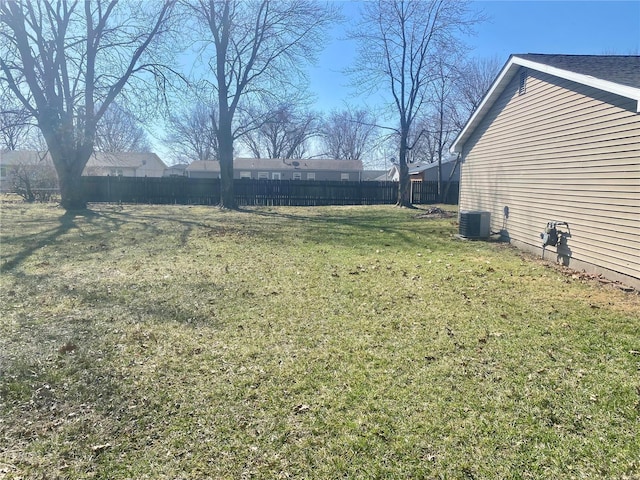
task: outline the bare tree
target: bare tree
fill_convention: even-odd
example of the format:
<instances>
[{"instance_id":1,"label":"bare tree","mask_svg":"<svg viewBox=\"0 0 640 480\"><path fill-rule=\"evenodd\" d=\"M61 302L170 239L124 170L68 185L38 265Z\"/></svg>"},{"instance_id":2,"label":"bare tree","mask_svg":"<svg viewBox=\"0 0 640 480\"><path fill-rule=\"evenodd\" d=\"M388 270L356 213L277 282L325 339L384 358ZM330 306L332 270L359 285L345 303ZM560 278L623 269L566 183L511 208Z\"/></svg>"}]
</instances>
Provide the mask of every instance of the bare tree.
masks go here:
<instances>
[{"instance_id":1,"label":"bare tree","mask_svg":"<svg viewBox=\"0 0 640 480\"><path fill-rule=\"evenodd\" d=\"M462 129L466 121L479 106L482 100L500 71L502 64L496 56L489 58L472 59L465 62L459 70L456 82L456 89L459 99L459 106L458 115L455 120L458 130Z\"/></svg>"},{"instance_id":2,"label":"bare tree","mask_svg":"<svg viewBox=\"0 0 640 480\"><path fill-rule=\"evenodd\" d=\"M408 144L413 146L407 153L407 164L418 163L431 163L435 161L436 157L436 146L434 142L434 133L437 129L437 115L431 109L420 114L416 119L413 127L408 137ZM399 138L396 135L396 144ZM396 145L396 151L398 149L398 145Z\"/></svg>"},{"instance_id":3,"label":"bare tree","mask_svg":"<svg viewBox=\"0 0 640 480\"><path fill-rule=\"evenodd\" d=\"M242 141L256 158L265 158L262 154L266 154L266 158L286 159L302 159L308 154L308 140L319 134L319 116L313 112L300 109L291 102L270 107L267 104L268 111L262 115L263 119L257 128L246 132Z\"/></svg>"},{"instance_id":4,"label":"bare tree","mask_svg":"<svg viewBox=\"0 0 640 480\"><path fill-rule=\"evenodd\" d=\"M432 159L438 162L438 198L440 202L444 201L442 184L443 180L442 175L442 160L445 153L457 130L455 123L456 114L455 111L455 87L457 78L455 68L440 59L435 69L437 74L436 78L432 84L430 105L433 113L431 117L430 129L424 134L431 139L430 143L433 148L433 154Z\"/></svg>"},{"instance_id":5,"label":"bare tree","mask_svg":"<svg viewBox=\"0 0 640 480\"><path fill-rule=\"evenodd\" d=\"M14 110L3 110L0 114L0 149L16 150L24 146L27 142L30 136L32 127L31 118L27 111L23 109L18 109Z\"/></svg>"},{"instance_id":6,"label":"bare tree","mask_svg":"<svg viewBox=\"0 0 640 480\"><path fill-rule=\"evenodd\" d=\"M174 157L178 159L185 159L189 162L195 160L218 160L218 146L216 134L217 129L215 124L217 117L217 109L212 105L207 105L198 101L192 109L169 117L169 132L166 138Z\"/></svg>"},{"instance_id":7,"label":"bare tree","mask_svg":"<svg viewBox=\"0 0 640 480\"><path fill-rule=\"evenodd\" d=\"M112 153L123 152L145 152L150 151L151 147L149 140L145 131L140 125L133 114L114 102L106 111L97 126L95 145L96 150Z\"/></svg>"},{"instance_id":8,"label":"bare tree","mask_svg":"<svg viewBox=\"0 0 640 480\"><path fill-rule=\"evenodd\" d=\"M446 199L450 185L450 181L459 165L459 158L451 170L445 190L443 187L442 164L443 158L455 136L462 129L467 118L479 105L498 72L500 65L496 58L490 59L472 59L459 65L455 58L447 57L447 63L443 58L439 60L436 68L437 76L430 89L431 93L429 104L429 115L420 121L417 129L421 134L422 143L428 147L430 161L438 161L438 191L439 201Z\"/></svg>"},{"instance_id":9,"label":"bare tree","mask_svg":"<svg viewBox=\"0 0 640 480\"><path fill-rule=\"evenodd\" d=\"M458 74L456 77L456 95L458 99L456 105L454 122L458 131L462 130L467 120L479 106L500 71L503 63L496 57L488 58L473 58L463 63L458 69Z\"/></svg>"},{"instance_id":10,"label":"bare tree","mask_svg":"<svg viewBox=\"0 0 640 480\"><path fill-rule=\"evenodd\" d=\"M343 110L333 110L323 124L322 131L323 136L322 140L326 153L330 158L349 160L362 160L363 156L373 148L373 141L378 129L375 115L367 109L357 109L349 107Z\"/></svg>"},{"instance_id":11,"label":"bare tree","mask_svg":"<svg viewBox=\"0 0 640 480\"><path fill-rule=\"evenodd\" d=\"M207 42L211 49L209 62L213 79L213 88L217 96L218 117L215 123L218 142L218 156L221 172L221 207L236 208L233 190L233 166L234 142L248 130L255 128L255 124L248 126L234 123L243 100L285 91L303 77L302 65L306 62L312 60L323 42L325 30L336 17L333 8L313 0L274 1L270 0L190 0L190 5L198 22L205 27L209 35Z\"/></svg>"},{"instance_id":12,"label":"bare tree","mask_svg":"<svg viewBox=\"0 0 640 480\"><path fill-rule=\"evenodd\" d=\"M407 154L412 147L409 136L414 123L429 95L429 88L438 75L434 68L437 59L460 49L460 34L465 32L479 19L470 15L467 1L459 0L376 0L363 3L362 21L349 36L359 43L359 55L351 72L357 84L371 90L379 90L381 84L385 84L391 96L391 104L398 117L398 126L395 131L399 138L399 153L398 158L400 178L397 205L410 206L410 196Z\"/></svg>"},{"instance_id":13,"label":"bare tree","mask_svg":"<svg viewBox=\"0 0 640 480\"><path fill-rule=\"evenodd\" d=\"M438 189L439 201L443 201L447 196L451 179L459 165L457 160L447 180L442 178L442 161L451 143L464 124L467 118L479 105L499 69L499 65L496 59L488 60L471 60L461 63L454 57L440 58L435 68L437 75L429 89L430 95L424 112L417 120L414 131L419 138L412 149L412 157L421 159L425 161L438 163ZM443 180L447 181L446 189L443 189Z\"/></svg>"},{"instance_id":14,"label":"bare tree","mask_svg":"<svg viewBox=\"0 0 640 480\"><path fill-rule=\"evenodd\" d=\"M58 188L58 183L56 173L52 163L46 152L33 152L35 158L30 155L22 161L14 162L7 167L7 179L11 191L19 195L27 202L44 201L49 201Z\"/></svg>"},{"instance_id":15,"label":"bare tree","mask_svg":"<svg viewBox=\"0 0 640 480\"><path fill-rule=\"evenodd\" d=\"M105 0L82 1L78 0L39 1L17 0L0 2L0 82L4 82L18 100L35 120L45 139L59 179L62 206L67 210L87 208L78 180L93 150L98 123L116 98L134 85L133 79L151 81L135 93L142 96L144 91L155 91L164 80L164 69L157 56L160 39L167 32L168 22L175 0L148 2Z\"/></svg>"},{"instance_id":16,"label":"bare tree","mask_svg":"<svg viewBox=\"0 0 640 480\"><path fill-rule=\"evenodd\" d=\"M33 122L29 113L20 103L15 100L8 89L5 85L0 84L0 149L15 150L22 148L28 143L33 127Z\"/></svg>"}]
</instances>

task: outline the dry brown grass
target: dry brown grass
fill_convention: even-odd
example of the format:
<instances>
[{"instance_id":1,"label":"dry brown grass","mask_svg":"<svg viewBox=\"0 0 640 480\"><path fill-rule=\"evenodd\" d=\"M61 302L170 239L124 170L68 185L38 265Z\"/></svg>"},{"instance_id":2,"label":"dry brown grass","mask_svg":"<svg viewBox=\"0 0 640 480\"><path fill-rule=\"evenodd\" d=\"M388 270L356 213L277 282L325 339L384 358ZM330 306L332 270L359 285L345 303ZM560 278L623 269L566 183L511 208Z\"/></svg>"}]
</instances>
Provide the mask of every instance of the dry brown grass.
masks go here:
<instances>
[{"instance_id":1,"label":"dry brown grass","mask_svg":"<svg viewBox=\"0 0 640 480\"><path fill-rule=\"evenodd\" d=\"M71 216L52 206L4 202L1 208L0 345L0 478L488 478L640 478L640 348L638 295L566 274L502 245L455 240L455 219L417 218L421 212L385 207L282 208L227 212L205 207L97 206L87 215Z\"/></svg>"}]
</instances>

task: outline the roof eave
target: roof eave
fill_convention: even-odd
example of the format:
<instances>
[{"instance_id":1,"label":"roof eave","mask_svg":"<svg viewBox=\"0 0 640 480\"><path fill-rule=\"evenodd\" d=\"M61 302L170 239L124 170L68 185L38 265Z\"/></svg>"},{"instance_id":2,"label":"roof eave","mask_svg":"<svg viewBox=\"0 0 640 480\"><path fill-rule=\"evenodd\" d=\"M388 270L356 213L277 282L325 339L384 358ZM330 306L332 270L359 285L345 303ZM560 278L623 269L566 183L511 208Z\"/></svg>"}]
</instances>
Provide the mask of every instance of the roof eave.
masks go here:
<instances>
[{"instance_id":1,"label":"roof eave","mask_svg":"<svg viewBox=\"0 0 640 480\"><path fill-rule=\"evenodd\" d=\"M592 76L550 66L529 60L523 59L516 56L516 63L524 67L529 68L561 78L592 87L607 92L631 99L636 102L636 113L640 113L640 89L630 86L597 78Z\"/></svg>"},{"instance_id":2,"label":"roof eave","mask_svg":"<svg viewBox=\"0 0 640 480\"><path fill-rule=\"evenodd\" d=\"M514 56L510 56L502 69L485 95L477 109L473 112L465 125L452 144L450 148L450 153L461 153L465 142L480 121L493 104L495 99L501 94L508 81L510 81L514 73Z\"/></svg>"},{"instance_id":3,"label":"roof eave","mask_svg":"<svg viewBox=\"0 0 640 480\"><path fill-rule=\"evenodd\" d=\"M512 55L505 65L478 107L454 141L450 149L451 153L462 153L464 145L466 141L494 103L520 67L528 68L589 86L634 100L636 104L636 112L640 114L640 89L600 79L595 77L566 70L525 59Z\"/></svg>"}]
</instances>

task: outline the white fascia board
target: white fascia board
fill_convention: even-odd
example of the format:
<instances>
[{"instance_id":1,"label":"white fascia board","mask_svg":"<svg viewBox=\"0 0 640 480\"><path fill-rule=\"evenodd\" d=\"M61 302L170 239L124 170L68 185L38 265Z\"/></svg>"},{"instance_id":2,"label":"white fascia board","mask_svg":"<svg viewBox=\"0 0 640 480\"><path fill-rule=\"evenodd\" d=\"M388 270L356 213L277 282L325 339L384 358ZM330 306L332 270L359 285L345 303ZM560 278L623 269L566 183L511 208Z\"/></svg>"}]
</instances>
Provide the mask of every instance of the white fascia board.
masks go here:
<instances>
[{"instance_id":1,"label":"white fascia board","mask_svg":"<svg viewBox=\"0 0 640 480\"><path fill-rule=\"evenodd\" d=\"M561 69L518 57L512 56L499 74L477 109L471 116L460 133L450 147L450 153L461 153L466 140L503 90L506 85L512 78L518 68L523 67L538 71L582 84L631 99L636 102L636 112L640 114L640 89L632 87Z\"/></svg>"}]
</instances>

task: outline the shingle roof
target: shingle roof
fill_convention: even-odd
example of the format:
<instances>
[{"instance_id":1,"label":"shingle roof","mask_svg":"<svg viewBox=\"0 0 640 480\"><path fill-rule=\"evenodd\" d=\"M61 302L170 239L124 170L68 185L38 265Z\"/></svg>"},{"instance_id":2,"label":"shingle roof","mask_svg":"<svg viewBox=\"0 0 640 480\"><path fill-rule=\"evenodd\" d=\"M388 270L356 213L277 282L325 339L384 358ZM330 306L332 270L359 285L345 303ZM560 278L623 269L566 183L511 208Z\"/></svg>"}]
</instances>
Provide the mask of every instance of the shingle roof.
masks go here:
<instances>
[{"instance_id":1,"label":"shingle roof","mask_svg":"<svg viewBox=\"0 0 640 480\"><path fill-rule=\"evenodd\" d=\"M640 88L640 56L598 55L561 55L539 54L518 54L514 56L564 70L570 71L581 74L624 85Z\"/></svg>"},{"instance_id":2,"label":"shingle roof","mask_svg":"<svg viewBox=\"0 0 640 480\"><path fill-rule=\"evenodd\" d=\"M415 174L423 172L427 170L437 169L438 165L437 161L427 163L423 163L409 164L409 174ZM444 166L456 162L456 158L457 157L453 156L442 160L441 164Z\"/></svg>"},{"instance_id":3,"label":"shingle roof","mask_svg":"<svg viewBox=\"0 0 640 480\"><path fill-rule=\"evenodd\" d=\"M164 170L167 165L159 158L157 154L149 152L127 152L119 153L97 152L90 157L87 165L99 167L123 167L136 168L145 165Z\"/></svg>"},{"instance_id":4,"label":"shingle roof","mask_svg":"<svg viewBox=\"0 0 640 480\"><path fill-rule=\"evenodd\" d=\"M220 165L218 161L209 161L197 160L190 163L186 168L187 171L208 171L216 173L220 173Z\"/></svg>"},{"instance_id":5,"label":"shingle roof","mask_svg":"<svg viewBox=\"0 0 640 480\"><path fill-rule=\"evenodd\" d=\"M287 160L283 159L245 158L234 158L234 168L239 169L258 170L256 169L275 170L291 170L304 169L342 171L362 171L363 167L361 161L357 160L314 159Z\"/></svg>"},{"instance_id":6,"label":"shingle roof","mask_svg":"<svg viewBox=\"0 0 640 480\"><path fill-rule=\"evenodd\" d=\"M0 163L3 165L36 165L40 164L54 166L48 153L49 152L44 152L21 150L14 151L4 151L0 152Z\"/></svg>"}]
</instances>

